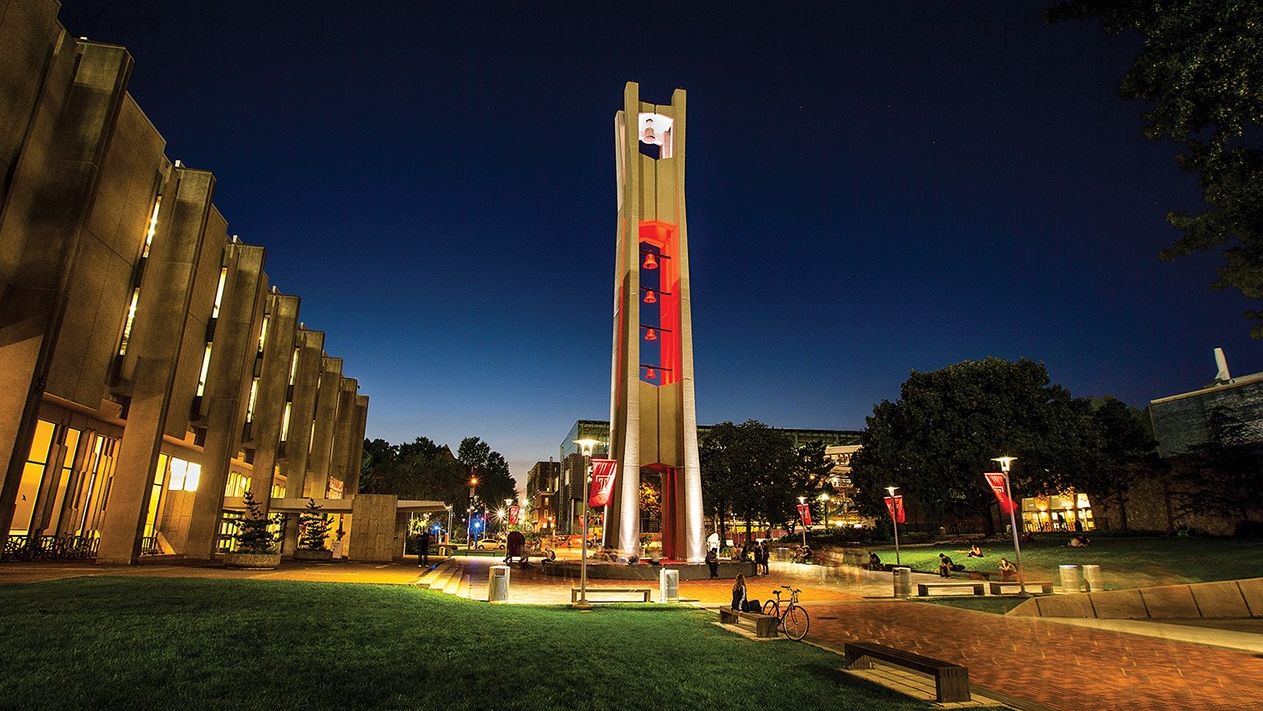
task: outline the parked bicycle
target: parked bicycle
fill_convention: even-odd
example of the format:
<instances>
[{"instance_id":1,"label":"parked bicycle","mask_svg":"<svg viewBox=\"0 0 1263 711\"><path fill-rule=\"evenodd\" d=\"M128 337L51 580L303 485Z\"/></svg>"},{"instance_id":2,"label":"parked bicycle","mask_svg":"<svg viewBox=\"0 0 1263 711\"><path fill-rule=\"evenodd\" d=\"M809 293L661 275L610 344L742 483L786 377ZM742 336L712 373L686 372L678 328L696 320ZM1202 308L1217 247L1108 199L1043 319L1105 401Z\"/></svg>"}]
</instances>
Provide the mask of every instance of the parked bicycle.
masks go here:
<instances>
[{"instance_id":1,"label":"parked bicycle","mask_svg":"<svg viewBox=\"0 0 1263 711\"><path fill-rule=\"evenodd\" d=\"M805 637L809 628L810 620L807 611L799 605L799 597L800 589L792 588L784 584L782 588L790 591L790 598L782 610L781 590L773 590L775 600L770 600L765 603L762 614L770 615L778 618L778 629L791 639L799 641Z\"/></svg>"}]
</instances>

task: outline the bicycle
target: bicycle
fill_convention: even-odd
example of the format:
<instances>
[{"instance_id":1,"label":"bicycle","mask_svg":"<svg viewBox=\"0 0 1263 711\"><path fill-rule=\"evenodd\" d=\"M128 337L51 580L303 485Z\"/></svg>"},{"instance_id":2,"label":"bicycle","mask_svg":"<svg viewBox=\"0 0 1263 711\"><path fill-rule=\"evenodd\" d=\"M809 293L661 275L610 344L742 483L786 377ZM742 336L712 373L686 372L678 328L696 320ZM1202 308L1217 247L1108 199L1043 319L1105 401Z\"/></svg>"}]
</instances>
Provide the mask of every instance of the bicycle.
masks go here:
<instances>
[{"instance_id":1,"label":"bicycle","mask_svg":"<svg viewBox=\"0 0 1263 711\"><path fill-rule=\"evenodd\" d=\"M801 641L805 636L809 628L810 620L807 611L799 605L799 597L800 589L792 588L783 584L782 589L790 590L790 599L782 612L780 589L772 591L776 599L767 601L763 608L763 614L778 617L778 629L784 633L790 640Z\"/></svg>"}]
</instances>

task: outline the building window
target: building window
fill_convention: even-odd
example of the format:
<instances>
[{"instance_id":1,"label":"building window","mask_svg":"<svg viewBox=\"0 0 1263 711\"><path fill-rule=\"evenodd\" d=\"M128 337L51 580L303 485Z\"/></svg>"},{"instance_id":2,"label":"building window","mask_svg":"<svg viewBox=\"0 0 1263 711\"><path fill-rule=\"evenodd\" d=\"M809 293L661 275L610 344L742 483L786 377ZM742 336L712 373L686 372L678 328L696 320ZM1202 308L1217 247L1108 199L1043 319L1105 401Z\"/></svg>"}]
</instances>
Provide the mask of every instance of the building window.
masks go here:
<instances>
[{"instance_id":1,"label":"building window","mask_svg":"<svg viewBox=\"0 0 1263 711\"><path fill-rule=\"evenodd\" d=\"M256 404L260 379L258 378L253 378L249 393L246 415L246 423L251 423L254 419L254 415Z\"/></svg>"},{"instance_id":2,"label":"building window","mask_svg":"<svg viewBox=\"0 0 1263 711\"><path fill-rule=\"evenodd\" d=\"M196 392L196 396L200 397L204 395L208 374L212 351L212 343L207 342L205 347L204 354L198 381Z\"/></svg>"},{"instance_id":3,"label":"building window","mask_svg":"<svg viewBox=\"0 0 1263 711\"><path fill-rule=\"evenodd\" d=\"M262 322L261 329L257 348L257 352L262 353L265 349L268 332L270 317L264 315Z\"/></svg>"},{"instance_id":4,"label":"building window","mask_svg":"<svg viewBox=\"0 0 1263 711\"><path fill-rule=\"evenodd\" d=\"M26 535L30 529L36 501L46 466L49 460L55 427L54 423L43 420L38 420L19 484L10 531L10 535Z\"/></svg>"},{"instance_id":5,"label":"building window","mask_svg":"<svg viewBox=\"0 0 1263 711\"><path fill-rule=\"evenodd\" d=\"M168 456L160 453L151 488L150 498L146 515L144 530L142 537L148 538L156 535L157 523L161 507L163 489L168 469Z\"/></svg>"},{"instance_id":6,"label":"building window","mask_svg":"<svg viewBox=\"0 0 1263 711\"><path fill-rule=\"evenodd\" d=\"M284 413L281 430L280 439L279 437L280 442L286 442L288 439L289 429L292 411L292 403L287 402L284 409Z\"/></svg>"},{"instance_id":7,"label":"building window","mask_svg":"<svg viewBox=\"0 0 1263 711\"><path fill-rule=\"evenodd\" d=\"M288 385L293 386L295 382L296 375L299 359L300 348L296 347L293 351L290 370L289 373Z\"/></svg>"},{"instance_id":8,"label":"building window","mask_svg":"<svg viewBox=\"0 0 1263 711\"><path fill-rule=\"evenodd\" d=\"M172 457L170 461L170 477L168 491L183 491L196 492L199 483L201 468L200 464Z\"/></svg>"},{"instance_id":9,"label":"building window","mask_svg":"<svg viewBox=\"0 0 1263 711\"><path fill-rule=\"evenodd\" d=\"M221 308L223 295L225 288L227 274L228 270L227 267L222 267L219 278L211 318L218 318Z\"/></svg>"}]
</instances>

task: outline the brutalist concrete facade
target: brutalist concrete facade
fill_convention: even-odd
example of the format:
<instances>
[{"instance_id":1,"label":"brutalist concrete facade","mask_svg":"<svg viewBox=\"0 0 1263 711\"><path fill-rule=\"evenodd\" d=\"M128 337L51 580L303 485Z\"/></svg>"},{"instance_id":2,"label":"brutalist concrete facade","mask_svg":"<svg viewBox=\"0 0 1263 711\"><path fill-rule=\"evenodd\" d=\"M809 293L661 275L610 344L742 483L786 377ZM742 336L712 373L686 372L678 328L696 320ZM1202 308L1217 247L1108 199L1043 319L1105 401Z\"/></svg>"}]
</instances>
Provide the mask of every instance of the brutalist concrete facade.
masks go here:
<instances>
[{"instance_id":1,"label":"brutalist concrete facade","mask_svg":"<svg viewBox=\"0 0 1263 711\"><path fill-rule=\"evenodd\" d=\"M58 23L56 0L0 0L0 208L0 534L5 536L4 558L37 553L131 564L147 553L178 554L193 560L210 558L226 546L236 512L224 504L250 489L265 507L286 497L349 498L356 492L368 402L354 379L342 375L342 361L324 352L324 334L302 326L298 298L271 287L264 269L265 250L233 236L214 203L214 175L166 158L165 142L126 90L134 61L123 47L74 38Z\"/></svg>"}]
</instances>

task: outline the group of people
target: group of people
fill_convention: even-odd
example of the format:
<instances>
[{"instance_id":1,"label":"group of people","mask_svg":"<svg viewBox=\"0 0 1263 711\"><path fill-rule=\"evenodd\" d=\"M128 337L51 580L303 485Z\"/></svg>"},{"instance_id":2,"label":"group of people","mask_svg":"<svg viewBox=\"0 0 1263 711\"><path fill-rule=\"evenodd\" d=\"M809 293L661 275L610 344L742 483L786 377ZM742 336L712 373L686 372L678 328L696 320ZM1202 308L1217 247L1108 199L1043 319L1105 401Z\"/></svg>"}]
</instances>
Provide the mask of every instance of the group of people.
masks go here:
<instances>
[{"instance_id":1,"label":"group of people","mask_svg":"<svg viewBox=\"0 0 1263 711\"><path fill-rule=\"evenodd\" d=\"M769 575L769 567L770 553L767 541L758 542L745 541L738 554L737 560L741 562L755 562L755 575ZM709 569L711 578L719 578L719 549L712 546L706 554L705 561ZM740 577L744 582L744 576Z\"/></svg>"}]
</instances>

